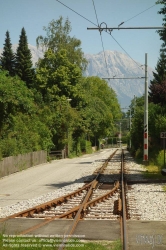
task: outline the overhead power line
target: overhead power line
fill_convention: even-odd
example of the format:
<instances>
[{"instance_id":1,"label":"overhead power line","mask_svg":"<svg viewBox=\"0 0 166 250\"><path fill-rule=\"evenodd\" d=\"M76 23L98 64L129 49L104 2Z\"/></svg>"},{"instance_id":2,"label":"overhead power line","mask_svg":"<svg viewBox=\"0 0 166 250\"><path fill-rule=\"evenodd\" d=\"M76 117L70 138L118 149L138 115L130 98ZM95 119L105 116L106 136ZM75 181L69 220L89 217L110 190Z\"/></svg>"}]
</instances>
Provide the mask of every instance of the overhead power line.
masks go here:
<instances>
[{"instance_id":1,"label":"overhead power line","mask_svg":"<svg viewBox=\"0 0 166 250\"><path fill-rule=\"evenodd\" d=\"M63 3L61 1L57 0L55 0L73 12L81 17L87 21L91 23L97 27L99 26L97 25L93 22L79 13ZM139 68L140 66L138 64L129 54L120 44L112 35L111 32L105 31L107 34L108 32L109 36L110 34L113 39L120 47L130 58ZM149 9L153 7L152 5L151 7L142 12L131 18L126 21L125 22L129 21L130 20L138 15L139 15ZM123 21L121 24L122 25L124 23Z\"/></svg>"},{"instance_id":2,"label":"overhead power line","mask_svg":"<svg viewBox=\"0 0 166 250\"><path fill-rule=\"evenodd\" d=\"M84 19L93 24L96 26L98 26L96 24L82 15L71 8L60 1L59 0L55 0L64 6L69 9L73 12L75 13Z\"/></svg>"},{"instance_id":3,"label":"overhead power line","mask_svg":"<svg viewBox=\"0 0 166 250\"><path fill-rule=\"evenodd\" d=\"M108 66L105 53L103 39L102 38L102 34L100 31L100 35L102 47L104 55L104 58L107 70L108 76L109 74ZM97 12L95 6L94 0L92 0L94 8L95 13L98 26L99 28L99 23L97 15Z\"/></svg>"},{"instance_id":4,"label":"overhead power line","mask_svg":"<svg viewBox=\"0 0 166 250\"><path fill-rule=\"evenodd\" d=\"M150 7L141 12L130 18L125 21L121 22L118 26L118 27L129 21L138 16L150 9L154 7L155 6L157 5L155 4Z\"/></svg>"}]
</instances>

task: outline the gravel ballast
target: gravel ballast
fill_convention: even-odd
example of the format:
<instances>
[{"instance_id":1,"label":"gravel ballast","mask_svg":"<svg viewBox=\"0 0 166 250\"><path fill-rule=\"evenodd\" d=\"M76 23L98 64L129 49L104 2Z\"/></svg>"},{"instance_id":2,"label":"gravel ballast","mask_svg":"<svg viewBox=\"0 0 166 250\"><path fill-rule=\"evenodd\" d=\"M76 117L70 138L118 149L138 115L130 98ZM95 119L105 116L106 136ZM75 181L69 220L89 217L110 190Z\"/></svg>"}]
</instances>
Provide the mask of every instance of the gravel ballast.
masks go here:
<instances>
[{"instance_id":1,"label":"gravel ballast","mask_svg":"<svg viewBox=\"0 0 166 250\"><path fill-rule=\"evenodd\" d=\"M130 214L130 219L133 220L139 219L140 220L151 220L166 221L166 192L164 192L163 188L166 184L163 183L159 184L135 184L131 185L127 192L127 201ZM100 167L103 161L99 161L99 156L97 160L92 161L86 169L80 173L80 178L71 184L39 196L29 199L20 201L0 208L0 218L4 218L10 215L33 207L67 194L72 192L76 190L84 185L84 181L88 176L92 175L96 168ZM135 163L130 155L125 150L125 168L127 172L127 180L135 180L145 179L143 176L143 172L146 171L143 166ZM111 155L113 149L108 150L103 150L100 155L100 159L105 159ZM81 160L83 164L87 163L87 158ZM139 218L134 214L139 213ZM117 164L115 161L115 165L117 168ZM76 159L79 161L81 159ZM112 169L112 167L109 168Z\"/></svg>"}]
</instances>

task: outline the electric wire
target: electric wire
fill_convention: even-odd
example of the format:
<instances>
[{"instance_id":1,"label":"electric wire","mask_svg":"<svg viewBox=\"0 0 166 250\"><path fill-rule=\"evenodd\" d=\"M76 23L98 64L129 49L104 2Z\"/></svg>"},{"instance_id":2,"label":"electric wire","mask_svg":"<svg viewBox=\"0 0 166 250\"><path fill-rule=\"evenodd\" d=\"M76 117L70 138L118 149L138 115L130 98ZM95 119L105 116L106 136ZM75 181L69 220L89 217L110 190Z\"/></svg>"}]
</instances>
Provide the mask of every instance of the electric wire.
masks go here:
<instances>
[{"instance_id":1,"label":"electric wire","mask_svg":"<svg viewBox=\"0 0 166 250\"><path fill-rule=\"evenodd\" d=\"M55 0L67 8L81 17L94 25L97 26L95 23L85 17L74 10L60 1L59 0Z\"/></svg>"},{"instance_id":2,"label":"electric wire","mask_svg":"<svg viewBox=\"0 0 166 250\"><path fill-rule=\"evenodd\" d=\"M81 17L91 23L97 27L99 26L97 25L93 22L79 13L63 3L61 1L57 0L55 0L67 8ZM113 39L120 47L129 57L139 68L140 66L138 64L129 54L120 44L112 35L113 34L111 34L107 31L104 32L108 33L109 34L109 36L110 34ZM151 7L145 10L133 17L125 21L126 22L130 20L144 12L149 9L153 7L152 5ZM122 22L119 26L123 24L125 22Z\"/></svg>"},{"instance_id":3,"label":"electric wire","mask_svg":"<svg viewBox=\"0 0 166 250\"><path fill-rule=\"evenodd\" d=\"M127 22L140 15L150 9L154 7L155 6L157 5L155 4L150 7L141 12L130 18L125 21L120 23L118 26L119 27L123 24Z\"/></svg>"},{"instance_id":4,"label":"electric wire","mask_svg":"<svg viewBox=\"0 0 166 250\"><path fill-rule=\"evenodd\" d=\"M59 0L55 0L58 2L75 13L84 19L91 23L97 27L99 26L97 25L90 20L85 17L74 10L60 1ZM113 39L121 48L131 59L138 67L140 67L137 63L129 54L120 44L112 35L112 34L109 33L110 32L104 31L107 33L110 35L111 35L111 36Z\"/></svg>"},{"instance_id":5,"label":"electric wire","mask_svg":"<svg viewBox=\"0 0 166 250\"><path fill-rule=\"evenodd\" d=\"M107 73L109 77L109 73L108 66L105 53L103 40L102 37L102 33L100 32L101 43L102 45L104 58L107 70ZM98 26L99 29L99 23L96 9L95 5L94 0L92 0L95 13Z\"/></svg>"}]
</instances>

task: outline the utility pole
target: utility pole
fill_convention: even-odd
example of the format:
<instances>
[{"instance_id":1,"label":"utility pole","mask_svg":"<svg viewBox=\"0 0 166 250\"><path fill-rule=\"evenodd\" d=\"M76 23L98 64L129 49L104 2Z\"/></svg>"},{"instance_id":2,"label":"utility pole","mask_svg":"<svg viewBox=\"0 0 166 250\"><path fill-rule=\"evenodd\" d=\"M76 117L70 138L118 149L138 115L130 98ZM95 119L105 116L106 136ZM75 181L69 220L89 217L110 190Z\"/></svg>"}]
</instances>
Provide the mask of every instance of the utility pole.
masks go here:
<instances>
[{"instance_id":1,"label":"utility pole","mask_svg":"<svg viewBox=\"0 0 166 250\"><path fill-rule=\"evenodd\" d=\"M131 109L129 109L130 113L129 121L129 125L130 137L129 144L129 148L131 151Z\"/></svg>"},{"instance_id":2,"label":"utility pole","mask_svg":"<svg viewBox=\"0 0 166 250\"><path fill-rule=\"evenodd\" d=\"M122 137L121 132L121 121L120 123L120 137L119 135L120 143L120 149L121 147L121 141Z\"/></svg>"},{"instance_id":3,"label":"utility pole","mask_svg":"<svg viewBox=\"0 0 166 250\"><path fill-rule=\"evenodd\" d=\"M146 166L148 163L148 84L147 67L147 53L145 53L145 89L144 106L144 150L143 161Z\"/></svg>"},{"instance_id":4,"label":"utility pole","mask_svg":"<svg viewBox=\"0 0 166 250\"><path fill-rule=\"evenodd\" d=\"M70 151L69 146L70 148L69 135L69 122L68 120L67 131L67 157L69 157ZM69 98L67 100L68 104L67 102L67 110L69 113L69 104L70 106L69 102L73 100Z\"/></svg>"}]
</instances>

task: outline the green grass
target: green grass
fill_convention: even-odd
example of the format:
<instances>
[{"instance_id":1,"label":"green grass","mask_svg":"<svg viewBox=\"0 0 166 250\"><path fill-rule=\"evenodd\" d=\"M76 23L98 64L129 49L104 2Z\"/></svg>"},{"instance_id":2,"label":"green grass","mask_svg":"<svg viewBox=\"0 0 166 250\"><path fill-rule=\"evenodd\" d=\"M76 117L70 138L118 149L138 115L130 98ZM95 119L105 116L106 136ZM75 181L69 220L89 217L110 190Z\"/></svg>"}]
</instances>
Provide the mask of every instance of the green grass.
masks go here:
<instances>
[{"instance_id":1,"label":"green grass","mask_svg":"<svg viewBox=\"0 0 166 250\"><path fill-rule=\"evenodd\" d=\"M161 167L159 167L155 165L148 165L150 166L144 166L144 167L146 170L147 171L143 172L143 174L146 178L151 179L156 179L160 180L165 179L163 175L161 173Z\"/></svg>"},{"instance_id":2,"label":"green grass","mask_svg":"<svg viewBox=\"0 0 166 250\"><path fill-rule=\"evenodd\" d=\"M0 250L51 250L57 250L59 246L55 246L61 244L61 239L49 238L39 238L34 236L32 237L25 237L15 236L9 237L9 235L1 234L0 235ZM68 250L77 250L75 249L84 250L121 250L122 246L120 240L112 242L110 241L102 241L98 242L98 241L93 242L87 241L82 242L78 239L71 239L71 241L67 243L69 245L63 249Z\"/></svg>"}]
</instances>

